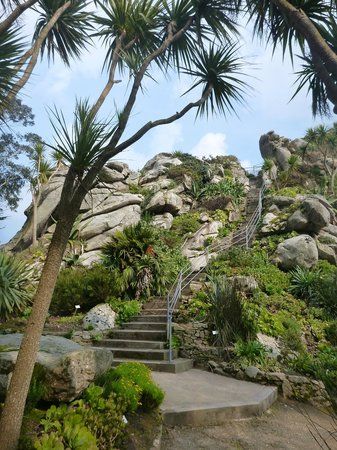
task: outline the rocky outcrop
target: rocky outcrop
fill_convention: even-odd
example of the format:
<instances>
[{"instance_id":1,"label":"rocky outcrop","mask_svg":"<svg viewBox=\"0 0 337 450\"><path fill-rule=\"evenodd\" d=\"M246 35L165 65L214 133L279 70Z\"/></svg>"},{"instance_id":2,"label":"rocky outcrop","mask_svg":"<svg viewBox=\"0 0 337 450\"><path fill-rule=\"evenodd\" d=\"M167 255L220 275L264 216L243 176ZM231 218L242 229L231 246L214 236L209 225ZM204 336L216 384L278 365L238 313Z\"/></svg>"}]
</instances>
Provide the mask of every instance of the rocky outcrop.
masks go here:
<instances>
[{"instance_id":1,"label":"rocky outcrop","mask_svg":"<svg viewBox=\"0 0 337 450\"><path fill-rule=\"evenodd\" d=\"M94 307L84 316L83 321L83 325L84 329L91 329L95 331L105 331L113 329L115 325L116 314L108 304L99 304Z\"/></svg>"},{"instance_id":2,"label":"rocky outcrop","mask_svg":"<svg viewBox=\"0 0 337 450\"><path fill-rule=\"evenodd\" d=\"M293 269L297 266L305 268L311 268L318 262L318 250L314 239L308 235L300 235L295 237L287 239L278 245L275 254L273 262L283 269L288 270Z\"/></svg>"},{"instance_id":3,"label":"rocky outcrop","mask_svg":"<svg viewBox=\"0 0 337 450\"><path fill-rule=\"evenodd\" d=\"M265 159L271 160L275 162L277 166L281 168L281 170L287 170L289 166L288 161L291 155L291 151L289 149L289 140L278 135L274 131L270 131L270 132L266 134L261 136L259 143L261 156Z\"/></svg>"},{"instance_id":4,"label":"rocky outcrop","mask_svg":"<svg viewBox=\"0 0 337 450\"><path fill-rule=\"evenodd\" d=\"M55 336L42 336L36 364L41 368L44 375L44 384L46 389L43 399L47 401L59 401L66 402L71 401L78 397L89 385L93 381L111 367L113 358L112 354L109 350L101 349L93 349L89 347L82 346L66 338ZM9 334L7 335L0 335L0 344L1 348L0 355L0 396L4 397L7 386L16 361L18 350L20 346L22 338L22 334Z\"/></svg>"},{"instance_id":5,"label":"rocky outcrop","mask_svg":"<svg viewBox=\"0 0 337 450\"><path fill-rule=\"evenodd\" d=\"M158 179L161 175L165 174L170 166L175 165L182 165L181 161L177 158L173 157L171 153L160 153L146 163L143 169L144 174L139 181L140 185L144 185L152 182Z\"/></svg>"},{"instance_id":6,"label":"rocky outcrop","mask_svg":"<svg viewBox=\"0 0 337 450\"><path fill-rule=\"evenodd\" d=\"M181 210L183 206L183 202L180 196L175 193L171 191L159 191L151 198L149 202L145 208L145 210L151 213L157 214L170 213L174 215L178 214Z\"/></svg>"}]
</instances>

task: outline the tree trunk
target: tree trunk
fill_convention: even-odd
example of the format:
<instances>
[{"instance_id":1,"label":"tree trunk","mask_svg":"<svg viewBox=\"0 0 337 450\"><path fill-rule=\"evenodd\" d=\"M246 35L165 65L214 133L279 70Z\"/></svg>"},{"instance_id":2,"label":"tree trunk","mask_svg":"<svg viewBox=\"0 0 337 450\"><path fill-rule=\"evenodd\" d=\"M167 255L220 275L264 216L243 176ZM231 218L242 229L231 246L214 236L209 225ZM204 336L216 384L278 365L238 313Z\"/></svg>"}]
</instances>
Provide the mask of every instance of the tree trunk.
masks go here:
<instances>
[{"instance_id":1,"label":"tree trunk","mask_svg":"<svg viewBox=\"0 0 337 450\"><path fill-rule=\"evenodd\" d=\"M0 422L0 450L15 450L18 444L26 400L37 355L40 341L56 281L64 253L72 228L80 207L82 194L70 203L67 199L71 197L72 192L69 188L73 186L74 176L68 173L61 196L60 213L60 218L57 223L55 231L49 247L47 257L42 272L37 291L34 297L31 316L29 317L9 387Z\"/></svg>"},{"instance_id":2,"label":"tree trunk","mask_svg":"<svg viewBox=\"0 0 337 450\"><path fill-rule=\"evenodd\" d=\"M28 0L24 3L18 5L9 15L9 16L0 23L0 34L1 34L8 30L11 26L19 17L22 13L36 3L39 0Z\"/></svg>"},{"instance_id":3,"label":"tree trunk","mask_svg":"<svg viewBox=\"0 0 337 450\"><path fill-rule=\"evenodd\" d=\"M37 208L38 204L38 199L34 192L33 194L32 192L33 211L32 228L32 245L35 246L36 246L37 242L37 216L38 212Z\"/></svg>"},{"instance_id":4,"label":"tree trunk","mask_svg":"<svg viewBox=\"0 0 337 450\"><path fill-rule=\"evenodd\" d=\"M318 76L326 87L329 100L335 105L334 112L337 113L337 87L335 84L335 80L337 80L337 55L334 51L328 44L312 21L310 19L303 10L296 7L287 0L270 0L272 4L276 6L280 11L286 15L293 27L295 29L301 33L309 46L316 72ZM329 72L334 76L330 76Z\"/></svg>"}]
</instances>

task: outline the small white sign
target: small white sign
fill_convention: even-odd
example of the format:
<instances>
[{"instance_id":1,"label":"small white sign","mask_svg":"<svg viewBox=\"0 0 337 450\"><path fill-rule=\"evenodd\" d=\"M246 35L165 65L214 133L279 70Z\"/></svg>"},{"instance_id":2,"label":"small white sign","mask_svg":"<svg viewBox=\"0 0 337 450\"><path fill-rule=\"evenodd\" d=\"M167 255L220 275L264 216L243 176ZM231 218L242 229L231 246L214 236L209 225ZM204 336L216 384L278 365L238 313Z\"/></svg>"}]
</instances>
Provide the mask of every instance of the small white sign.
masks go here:
<instances>
[{"instance_id":1,"label":"small white sign","mask_svg":"<svg viewBox=\"0 0 337 450\"><path fill-rule=\"evenodd\" d=\"M75 305L75 309L80 309L82 307L79 305Z\"/></svg>"},{"instance_id":2,"label":"small white sign","mask_svg":"<svg viewBox=\"0 0 337 450\"><path fill-rule=\"evenodd\" d=\"M219 332L217 330L213 330L215 331L212 331L213 336L214 335L218 335Z\"/></svg>"}]
</instances>

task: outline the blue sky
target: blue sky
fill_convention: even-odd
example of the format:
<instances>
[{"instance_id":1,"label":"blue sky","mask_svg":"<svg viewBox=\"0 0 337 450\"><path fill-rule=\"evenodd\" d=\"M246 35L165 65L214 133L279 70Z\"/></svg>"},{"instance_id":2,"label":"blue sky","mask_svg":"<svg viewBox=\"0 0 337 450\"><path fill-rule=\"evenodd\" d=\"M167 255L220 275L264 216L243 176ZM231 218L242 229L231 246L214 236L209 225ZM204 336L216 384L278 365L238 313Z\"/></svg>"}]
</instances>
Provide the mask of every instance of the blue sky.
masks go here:
<instances>
[{"instance_id":1,"label":"blue sky","mask_svg":"<svg viewBox=\"0 0 337 450\"><path fill-rule=\"evenodd\" d=\"M237 105L237 114L226 117L218 116L195 120L193 111L179 121L153 130L131 148L119 155L118 159L126 162L134 169L141 168L147 160L159 152L178 150L191 153L200 157L212 154L232 154L248 165L258 164L261 160L258 144L260 135L271 130L290 138L302 137L307 128L315 124L311 114L310 100L304 91L289 104L293 91L293 84L296 78L289 59L283 60L279 51L272 58L271 49L252 41L250 30L243 27L241 53L248 63L245 72L248 76L247 80L254 90L247 96L247 105ZM82 55L81 61L75 61L69 69L58 60L49 66L44 62L39 64L21 96L24 102L32 107L35 117L34 131L42 136L46 142L52 141L52 132L48 117L48 107L56 106L61 109L70 124L76 98L88 97L94 102L106 82L106 74L101 71L105 50L99 44ZM131 119L129 132L134 131L149 120L170 115L184 106L187 102L198 98L198 91L181 98L181 94L186 91L191 84L191 80L185 77L179 78L173 74L169 77L155 72L156 83L147 78L144 87L144 94L139 97ZM0 230L0 242L7 242L23 224L25 219L23 212L30 202L28 190L24 189L18 211L7 211L8 218L4 223L5 227ZM129 86L127 77L123 77L122 82L116 85L101 110L101 117L112 117L115 109L123 106ZM30 16L24 29L24 33L29 35L35 21L34 17Z\"/></svg>"}]
</instances>

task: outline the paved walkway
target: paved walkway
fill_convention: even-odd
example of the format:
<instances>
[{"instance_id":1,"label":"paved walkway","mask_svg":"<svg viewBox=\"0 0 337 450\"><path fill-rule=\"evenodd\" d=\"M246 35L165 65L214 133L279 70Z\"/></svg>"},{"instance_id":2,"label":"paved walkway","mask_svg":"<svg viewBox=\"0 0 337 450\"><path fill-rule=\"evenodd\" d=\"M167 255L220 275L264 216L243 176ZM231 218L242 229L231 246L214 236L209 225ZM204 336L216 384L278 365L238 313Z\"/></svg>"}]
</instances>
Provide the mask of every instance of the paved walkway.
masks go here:
<instances>
[{"instance_id":1,"label":"paved walkway","mask_svg":"<svg viewBox=\"0 0 337 450\"><path fill-rule=\"evenodd\" d=\"M333 421L331 417L310 406L297 402L278 402L273 405L274 406L260 417L224 423L222 426L192 428L188 427L165 428L163 435L161 450L273 450L337 450L337 422Z\"/></svg>"},{"instance_id":2,"label":"paved walkway","mask_svg":"<svg viewBox=\"0 0 337 450\"><path fill-rule=\"evenodd\" d=\"M184 425L193 426L221 424L228 420L255 416L261 414L269 408L277 398L277 388L266 386L225 377L210 372L193 369L182 373L175 374L160 372L153 372L154 380L162 387L166 394L162 408L164 422L169 425Z\"/></svg>"}]
</instances>

